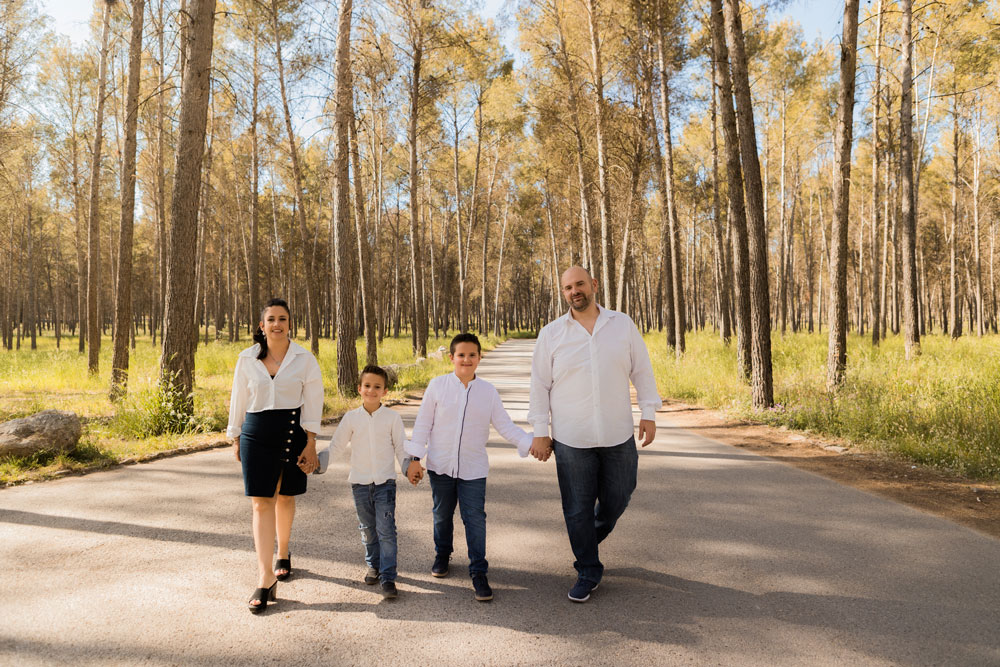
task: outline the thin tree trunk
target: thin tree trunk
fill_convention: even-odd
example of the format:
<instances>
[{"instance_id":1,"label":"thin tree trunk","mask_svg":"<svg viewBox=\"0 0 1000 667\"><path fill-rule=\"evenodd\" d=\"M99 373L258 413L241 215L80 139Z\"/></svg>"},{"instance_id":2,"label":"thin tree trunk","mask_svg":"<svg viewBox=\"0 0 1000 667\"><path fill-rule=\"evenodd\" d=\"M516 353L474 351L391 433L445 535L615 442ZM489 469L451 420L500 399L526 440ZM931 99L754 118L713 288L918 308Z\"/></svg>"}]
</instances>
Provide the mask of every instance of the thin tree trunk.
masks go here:
<instances>
[{"instance_id":1,"label":"thin tree trunk","mask_svg":"<svg viewBox=\"0 0 1000 667\"><path fill-rule=\"evenodd\" d=\"M916 263L916 224L914 206L912 131L913 92L912 71L912 0L902 0L902 34L903 66L900 117L901 225L904 346L907 360L920 355L920 342Z\"/></svg>"},{"instance_id":2,"label":"thin tree trunk","mask_svg":"<svg viewBox=\"0 0 1000 667\"><path fill-rule=\"evenodd\" d=\"M749 381L751 377L751 318L749 256L748 235L738 133L733 99L728 48L726 42L722 0L711 0L711 11L713 54L717 66L715 72L721 107L728 195L727 216L732 232L734 288L735 306L734 310L737 338L737 362L742 376Z\"/></svg>"},{"instance_id":3,"label":"thin tree trunk","mask_svg":"<svg viewBox=\"0 0 1000 667\"><path fill-rule=\"evenodd\" d=\"M318 281L312 278L316 277L315 262L315 253L309 240L315 237L308 229L302 181L302 174L296 139L292 125L285 82L284 62L282 52L282 42L279 29L277 0L271 0L271 20L274 39L279 88L288 142L295 188L295 207L297 212L298 224L304 255L303 259L309 279L305 280L308 306L309 327L311 350L314 355L318 355L320 326L319 321L319 303L317 291Z\"/></svg>"},{"instance_id":4,"label":"thin tree trunk","mask_svg":"<svg viewBox=\"0 0 1000 667\"><path fill-rule=\"evenodd\" d=\"M125 136L121 192L121 216L120 220L115 334L111 384L109 397L114 402L127 392L127 383L129 363L129 346L133 313L132 294L132 254L136 175L136 162L139 82L141 74L143 21L145 0L132 0L132 18L126 103Z\"/></svg>"},{"instance_id":5,"label":"thin tree trunk","mask_svg":"<svg viewBox=\"0 0 1000 667\"><path fill-rule=\"evenodd\" d=\"M872 140L872 268L872 345L878 347L882 336L881 321L882 304L881 297L880 272L876 264L879 254L880 209L882 205L880 187L880 172L881 147L879 140L879 124L881 93L881 52L883 21L882 0L878 0L877 9L876 37L874 54L875 66L875 78L873 86L872 105L873 103L872 120L873 135Z\"/></svg>"},{"instance_id":6,"label":"thin tree trunk","mask_svg":"<svg viewBox=\"0 0 1000 667\"><path fill-rule=\"evenodd\" d=\"M611 230L609 163L605 143L607 134L606 103L604 95L603 68L601 54L601 44L598 23L598 0L588 0L587 7L591 47L592 67L594 76L596 124L596 141L598 164L599 192L599 207L601 230L601 280L605 304L615 303L615 289L613 269L614 254ZM667 161L671 160L668 147ZM683 352L683 342L679 349ZM669 131L666 140L669 141Z\"/></svg>"},{"instance_id":7,"label":"thin tree trunk","mask_svg":"<svg viewBox=\"0 0 1000 667\"><path fill-rule=\"evenodd\" d=\"M663 156L667 199L667 215L670 232L670 258L673 281L673 292L675 339L675 353L678 358L685 352L685 336L686 328L683 283L684 270L680 244L680 235L674 184L673 152L670 120L669 81L664 30L663 4L666 0L656 0L656 15L657 29L656 34L661 84L660 108L663 122L664 150Z\"/></svg>"},{"instance_id":8,"label":"thin tree trunk","mask_svg":"<svg viewBox=\"0 0 1000 667\"><path fill-rule=\"evenodd\" d=\"M99 369L99 356L101 341L101 329L98 308L99 291L101 286L100 271L100 183L104 112L106 99L107 63L111 8L113 3L109 0L105 0L104 4L102 36L97 97L97 103L91 171L88 238L87 305L88 373L95 376Z\"/></svg>"},{"instance_id":9,"label":"thin tree trunk","mask_svg":"<svg viewBox=\"0 0 1000 667\"><path fill-rule=\"evenodd\" d=\"M739 0L724 0L725 22L730 54L739 130L740 154L743 170L748 218L750 290L752 339L751 350L751 375L752 405L758 410L770 408L774 404L771 353L770 328L770 306L767 237L764 219L763 194L755 131Z\"/></svg>"},{"instance_id":10,"label":"thin tree trunk","mask_svg":"<svg viewBox=\"0 0 1000 667\"><path fill-rule=\"evenodd\" d=\"M847 282L848 238L852 142L853 136L853 114L855 99L855 79L857 52L858 0L845 0L840 63L840 86L835 143L837 166L837 175L833 183L834 214L831 231L829 341L827 375L827 387L834 390L843 383L846 367L848 314L847 305Z\"/></svg>"}]
</instances>

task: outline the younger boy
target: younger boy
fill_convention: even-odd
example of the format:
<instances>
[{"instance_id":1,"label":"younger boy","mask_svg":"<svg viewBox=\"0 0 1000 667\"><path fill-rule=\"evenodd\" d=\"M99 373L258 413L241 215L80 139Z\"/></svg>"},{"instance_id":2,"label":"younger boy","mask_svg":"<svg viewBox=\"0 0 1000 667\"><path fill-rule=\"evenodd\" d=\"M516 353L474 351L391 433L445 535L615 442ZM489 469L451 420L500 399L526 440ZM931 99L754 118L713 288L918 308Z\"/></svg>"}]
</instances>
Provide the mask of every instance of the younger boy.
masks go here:
<instances>
[{"instance_id":1,"label":"younger boy","mask_svg":"<svg viewBox=\"0 0 1000 667\"><path fill-rule=\"evenodd\" d=\"M461 333L450 342L450 356L455 372L432 379L427 387L413 427L411 440L404 447L413 459L406 471L411 483L417 484L423 469L419 461L425 457L430 479L433 503L434 539L436 556L430 572L436 577L448 576L450 556L453 550L454 512L457 503L464 524L470 562L469 571L475 592L475 599L484 602L494 598L487 578L485 492L489 464L486 446L491 423L504 439L516 445L520 456L526 458L533 437L515 425L505 410L495 386L474 375L482 357L480 342L474 334Z\"/></svg>"},{"instance_id":2,"label":"younger boy","mask_svg":"<svg viewBox=\"0 0 1000 667\"><path fill-rule=\"evenodd\" d=\"M398 413L380 404L387 391L388 375L380 366L368 365L361 371L358 389L364 405L346 413L335 431L330 447L332 454L343 453L349 443L351 447L349 479L351 483L367 565L364 582L369 585L380 583L382 596L389 599L397 597L395 581L397 574L397 542L395 520L396 472L395 461L399 460L401 468L406 458L404 451L405 432L402 419Z\"/></svg>"}]
</instances>

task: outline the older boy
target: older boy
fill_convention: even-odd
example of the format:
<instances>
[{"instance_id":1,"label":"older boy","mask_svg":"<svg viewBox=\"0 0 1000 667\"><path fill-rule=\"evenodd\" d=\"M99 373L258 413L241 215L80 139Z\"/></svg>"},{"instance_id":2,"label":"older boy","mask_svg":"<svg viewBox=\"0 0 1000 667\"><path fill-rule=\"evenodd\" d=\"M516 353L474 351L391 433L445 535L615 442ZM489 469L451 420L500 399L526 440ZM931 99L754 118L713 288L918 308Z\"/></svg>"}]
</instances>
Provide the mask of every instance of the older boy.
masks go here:
<instances>
[{"instance_id":1,"label":"older boy","mask_svg":"<svg viewBox=\"0 0 1000 667\"><path fill-rule=\"evenodd\" d=\"M450 356L455 372L432 379L425 392L406 450L414 459L408 466L407 475L412 483L416 483L422 470L420 460L425 457L431 485L433 504L434 536L436 556L430 572L436 577L448 576L450 556L453 550L454 512L458 504L465 529L470 564L469 571L475 592L475 599L482 602L491 601L494 595L487 580L485 490L489 465L486 447L491 423L504 439L516 445L520 456L526 458L532 439L529 434L515 425L505 410L497 390L492 384L476 377L475 372L481 360L481 343L473 333L461 333L450 342Z\"/></svg>"}]
</instances>

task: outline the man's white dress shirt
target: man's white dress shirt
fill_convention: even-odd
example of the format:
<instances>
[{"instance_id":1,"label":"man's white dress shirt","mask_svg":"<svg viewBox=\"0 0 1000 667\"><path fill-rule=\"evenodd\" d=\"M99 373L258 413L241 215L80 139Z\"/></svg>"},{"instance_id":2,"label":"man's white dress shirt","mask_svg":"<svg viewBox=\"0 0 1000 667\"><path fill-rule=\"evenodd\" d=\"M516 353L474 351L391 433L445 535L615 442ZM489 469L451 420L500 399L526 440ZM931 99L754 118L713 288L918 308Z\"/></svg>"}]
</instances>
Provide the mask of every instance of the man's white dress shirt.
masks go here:
<instances>
[{"instance_id":1,"label":"man's white dress shirt","mask_svg":"<svg viewBox=\"0 0 1000 667\"><path fill-rule=\"evenodd\" d=\"M630 380L635 387L642 419L653 420L655 411L662 406L646 346L635 324L628 315L598 306L599 314L591 335L569 312L546 325L539 333L533 355L528 416L536 437L548 437L551 414L551 438L563 444L578 448L613 446L623 443L635 434L629 387Z\"/></svg>"},{"instance_id":2,"label":"man's white dress shirt","mask_svg":"<svg viewBox=\"0 0 1000 667\"><path fill-rule=\"evenodd\" d=\"M323 407L323 383L319 364L310 352L292 340L273 380L263 362L257 358L261 348L258 343L240 353L235 369L227 431L227 438L231 439L239 436L246 412L260 412L276 409L293 409L301 407L300 425L306 432L319 433Z\"/></svg>"},{"instance_id":3,"label":"man's white dress shirt","mask_svg":"<svg viewBox=\"0 0 1000 667\"><path fill-rule=\"evenodd\" d=\"M491 423L505 440L516 445L520 456L526 457L533 438L514 423L504 408L499 394L494 386L485 380L474 378L465 386L455 373L433 378L425 391L411 435L404 448L409 455L426 459L426 467L436 473L466 480L480 479L487 476L489 467L486 445Z\"/></svg>"},{"instance_id":4,"label":"man's white dress shirt","mask_svg":"<svg viewBox=\"0 0 1000 667\"><path fill-rule=\"evenodd\" d=\"M382 405L371 414L362 406L346 413L341 420L333 436L330 447L331 456L343 454L350 444L350 471L348 479L353 484L381 484L390 479L395 479L396 473L395 461L399 461L401 469L406 455L404 450L405 434L403 422L399 413Z\"/></svg>"}]
</instances>

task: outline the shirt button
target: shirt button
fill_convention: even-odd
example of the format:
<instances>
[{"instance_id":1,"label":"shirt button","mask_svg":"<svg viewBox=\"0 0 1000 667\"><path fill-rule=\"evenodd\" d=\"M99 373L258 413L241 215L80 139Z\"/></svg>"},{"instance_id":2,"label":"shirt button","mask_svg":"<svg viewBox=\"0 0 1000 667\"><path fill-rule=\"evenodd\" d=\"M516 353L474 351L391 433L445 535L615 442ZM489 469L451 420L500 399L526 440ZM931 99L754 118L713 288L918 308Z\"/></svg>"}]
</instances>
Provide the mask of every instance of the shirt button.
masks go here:
<instances>
[{"instance_id":1,"label":"shirt button","mask_svg":"<svg viewBox=\"0 0 1000 667\"><path fill-rule=\"evenodd\" d=\"M288 448L287 447L285 451L288 452L291 450Z\"/></svg>"},{"instance_id":2,"label":"shirt button","mask_svg":"<svg viewBox=\"0 0 1000 667\"><path fill-rule=\"evenodd\" d=\"M297 413L294 409L291 413L292 415L296 415Z\"/></svg>"},{"instance_id":3,"label":"shirt button","mask_svg":"<svg viewBox=\"0 0 1000 667\"><path fill-rule=\"evenodd\" d=\"M293 424L296 422L293 420L292 420L288 423Z\"/></svg>"},{"instance_id":4,"label":"shirt button","mask_svg":"<svg viewBox=\"0 0 1000 667\"><path fill-rule=\"evenodd\" d=\"M293 430L289 430L289 434L293 434L294 432Z\"/></svg>"},{"instance_id":5,"label":"shirt button","mask_svg":"<svg viewBox=\"0 0 1000 667\"><path fill-rule=\"evenodd\" d=\"M291 439L287 439L287 443L291 443L292 441Z\"/></svg>"}]
</instances>

